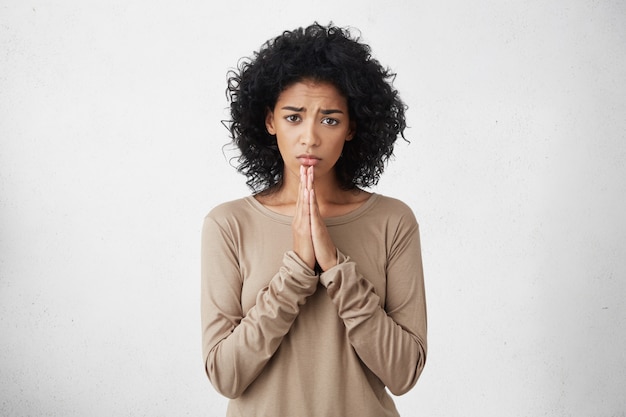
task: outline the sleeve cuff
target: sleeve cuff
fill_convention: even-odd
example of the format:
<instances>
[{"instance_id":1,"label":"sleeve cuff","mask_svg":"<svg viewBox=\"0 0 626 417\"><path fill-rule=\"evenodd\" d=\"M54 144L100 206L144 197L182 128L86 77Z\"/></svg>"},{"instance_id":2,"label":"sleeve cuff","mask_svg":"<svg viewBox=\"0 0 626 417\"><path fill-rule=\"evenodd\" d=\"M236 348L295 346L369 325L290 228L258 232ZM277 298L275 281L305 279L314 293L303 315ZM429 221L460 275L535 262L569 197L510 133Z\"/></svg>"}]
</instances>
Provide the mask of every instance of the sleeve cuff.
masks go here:
<instances>
[{"instance_id":1,"label":"sleeve cuff","mask_svg":"<svg viewBox=\"0 0 626 417\"><path fill-rule=\"evenodd\" d=\"M337 249L337 264L331 268L325 271L320 274L320 282L327 288L333 283L334 279L337 275L342 266L349 262L352 262L350 258L346 255L345 255Z\"/></svg>"},{"instance_id":2,"label":"sleeve cuff","mask_svg":"<svg viewBox=\"0 0 626 417\"><path fill-rule=\"evenodd\" d=\"M317 276L316 272L307 265L294 251L287 251L284 256L283 261L285 267L290 271L292 275L295 274L312 277L316 277Z\"/></svg>"}]
</instances>

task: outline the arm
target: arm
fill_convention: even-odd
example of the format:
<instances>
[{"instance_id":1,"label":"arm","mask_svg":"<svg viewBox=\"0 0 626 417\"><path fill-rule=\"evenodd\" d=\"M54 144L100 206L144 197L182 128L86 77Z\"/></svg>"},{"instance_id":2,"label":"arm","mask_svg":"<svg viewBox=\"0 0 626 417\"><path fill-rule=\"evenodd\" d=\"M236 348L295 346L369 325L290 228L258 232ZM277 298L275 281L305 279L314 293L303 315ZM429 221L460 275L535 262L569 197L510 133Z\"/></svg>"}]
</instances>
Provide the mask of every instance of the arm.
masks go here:
<instances>
[{"instance_id":1,"label":"arm","mask_svg":"<svg viewBox=\"0 0 626 417\"><path fill-rule=\"evenodd\" d=\"M306 298L316 290L318 279L314 272L304 264L294 252L286 252L281 268L268 285L259 292L254 306L244 315L241 304L241 291L243 282L238 265L238 250L229 232L216 223L211 217L206 217L203 226L201 264L202 286L201 299L203 355L207 375L218 392L230 398L239 397L259 374L275 352L284 336L289 330Z\"/></svg>"},{"instance_id":2,"label":"arm","mask_svg":"<svg viewBox=\"0 0 626 417\"><path fill-rule=\"evenodd\" d=\"M346 327L351 344L365 365L380 378L393 394L398 395L405 393L414 386L424 367L427 349L426 340L426 310L418 224L412 215L404 216L398 227L388 258L387 273L387 291L384 309L379 296L375 293L373 285L360 274L355 263L338 251L338 264L321 274L321 280Z\"/></svg>"}]
</instances>

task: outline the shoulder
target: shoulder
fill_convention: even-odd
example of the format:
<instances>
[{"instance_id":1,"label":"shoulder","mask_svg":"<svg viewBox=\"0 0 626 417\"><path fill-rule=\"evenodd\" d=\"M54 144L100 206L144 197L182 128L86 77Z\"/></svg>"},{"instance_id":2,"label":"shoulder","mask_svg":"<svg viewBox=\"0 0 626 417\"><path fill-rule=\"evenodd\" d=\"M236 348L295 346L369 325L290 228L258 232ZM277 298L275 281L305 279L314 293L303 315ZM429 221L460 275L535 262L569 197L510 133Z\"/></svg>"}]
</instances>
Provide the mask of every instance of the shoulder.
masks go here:
<instances>
[{"instance_id":1,"label":"shoulder","mask_svg":"<svg viewBox=\"0 0 626 417\"><path fill-rule=\"evenodd\" d=\"M206 216L212 218L217 219L223 217L227 217L235 213L242 212L240 211L245 210L248 204L246 201L247 197L221 203L211 209Z\"/></svg>"},{"instance_id":2,"label":"shoulder","mask_svg":"<svg viewBox=\"0 0 626 417\"><path fill-rule=\"evenodd\" d=\"M214 207L205 215L204 222L214 223L222 227L237 224L244 223L250 220L254 215L254 211L249 201L250 197L245 197L222 203Z\"/></svg>"},{"instance_id":3,"label":"shoulder","mask_svg":"<svg viewBox=\"0 0 626 417\"><path fill-rule=\"evenodd\" d=\"M202 225L202 233L203 239L208 246L225 244L237 246L237 242L242 240L242 233L249 228L250 225L254 223L252 210L247 197L221 203L214 207L205 215Z\"/></svg>"},{"instance_id":4,"label":"shoulder","mask_svg":"<svg viewBox=\"0 0 626 417\"><path fill-rule=\"evenodd\" d=\"M409 245L419 245L420 237L420 226L412 209L408 204L396 198L381 196L379 199L379 210L380 216L384 218L384 222L390 253L397 253L396 251Z\"/></svg>"},{"instance_id":5,"label":"shoulder","mask_svg":"<svg viewBox=\"0 0 626 417\"><path fill-rule=\"evenodd\" d=\"M399 199L379 194L377 194L371 197L376 197L376 201L374 203L374 207L377 214L383 214L383 217L388 218L394 218L400 220L408 221L410 223L417 223L417 221L413 211L409 205Z\"/></svg>"},{"instance_id":6,"label":"shoulder","mask_svg":"<svg viewBox=\"0 0 626 417\"><path fill-rule=\"evenodd\" d=\"M392 197L381 194L374 194L377 198L376 203L388 209L392 209L393 211L397 211L401 212L406 211L412 212L412 211L408 204L397 198Z\"/></svg>"},{"instance_id":7,"label":"shoulder","mask_svg":"<svg viewBox=\"0 0 626 417\"><path fill-rule=\"evenodd\" d=\"M410 206L401 200L396 198L381 195L377 195L377 199L374 203L369 221L380 225L384 230L389 242L401 242L419 235L419 224L413 211Z\"/></svg>"}]
</instances>

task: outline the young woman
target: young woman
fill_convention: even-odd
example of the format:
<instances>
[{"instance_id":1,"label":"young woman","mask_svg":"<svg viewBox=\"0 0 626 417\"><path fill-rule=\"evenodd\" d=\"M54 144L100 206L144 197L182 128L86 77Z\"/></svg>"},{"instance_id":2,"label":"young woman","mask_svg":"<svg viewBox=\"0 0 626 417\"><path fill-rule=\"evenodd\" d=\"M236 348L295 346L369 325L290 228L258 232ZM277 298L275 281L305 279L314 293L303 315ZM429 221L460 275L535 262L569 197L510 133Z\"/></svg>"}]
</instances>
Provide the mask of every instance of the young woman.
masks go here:
<instances>
[{"instance_id":1,"label":"young woman","mask_svg":"<svg viewBox=\"0 0 626 417\"><path fill-rule=\"evenodd\" d=\"M202 285L201 302L203 350L206 372L216 390L230 399L227 416L343 416L395 416L399 414L385 388L399 396L415 385L426 360L426 310L418 224L411 210L401 201L362 189L377 183L398 136L405 130L404 106L391 82L393 75L370 56L370 48L341 27L315 25L286 32L270 41L230 75L228 89L231 105L230 133L240 152L238 170L247 176L253 195L215 207L205 218L202 237Z\"/></svg>"}]
</instances>

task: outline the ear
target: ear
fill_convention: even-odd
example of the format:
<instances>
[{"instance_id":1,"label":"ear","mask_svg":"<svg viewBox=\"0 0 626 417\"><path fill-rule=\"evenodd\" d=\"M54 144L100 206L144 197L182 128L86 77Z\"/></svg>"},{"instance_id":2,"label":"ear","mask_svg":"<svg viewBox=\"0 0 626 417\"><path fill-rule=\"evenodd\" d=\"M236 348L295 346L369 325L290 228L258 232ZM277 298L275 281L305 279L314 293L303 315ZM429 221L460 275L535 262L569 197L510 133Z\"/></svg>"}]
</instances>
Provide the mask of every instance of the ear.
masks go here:
<instances>
[{"instance_id":1,"label":"ear","mask_svg":"<svg viewBox=\"0 0 626 417\"><path fill-rule=\"evenodd\" d=\"M266 116L265 121L266 128L269 134L274 135L276 134L276 131L274 123L274 113L268 108L266 112Z\"/></svg>"},{"instance_id":2,"label":"ear","mask_svg":"<svg viewBox=\"0 0 626 417\"><path fill-rule=\"evenodd\" d=\"M355 135L356 131L356 123L353 121L350 122L350 127L347 135L345 141L349 141L353 139Z\"/></svg>"}]
</instances>

